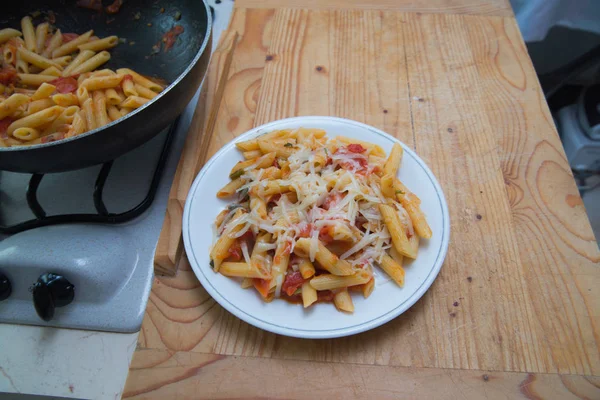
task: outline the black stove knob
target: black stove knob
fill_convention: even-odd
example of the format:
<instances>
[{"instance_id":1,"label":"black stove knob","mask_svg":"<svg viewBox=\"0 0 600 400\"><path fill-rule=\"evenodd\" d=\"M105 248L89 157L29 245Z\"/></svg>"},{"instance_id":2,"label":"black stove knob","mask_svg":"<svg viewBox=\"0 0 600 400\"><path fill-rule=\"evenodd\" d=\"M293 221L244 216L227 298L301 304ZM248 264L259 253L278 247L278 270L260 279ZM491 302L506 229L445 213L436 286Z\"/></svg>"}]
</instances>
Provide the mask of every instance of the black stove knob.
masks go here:
<instances>
[{"instance_id":1,"label":"black stove knob","mask_svg":"<svg viewBox=\"0 0 600 400\"><path fill-rule=\"evenodd\" d=\"M10 295L12 291L12 286L10 281L5 275L0 273L0 301L7 299Z\"/></svg>"},{"instance_id":2,"label":"black stove knob","mask_svg":"<svg viewBox=\"0 0 600 400\"><path fill-rule=\"evenodd\" d=\"M47 273L40 276L37 282L33 285L32 289L34 305L37 313L43 320L50 321L54 316L55 308L66 306L72 302L75 294L74 287L66 278L60 275L52 273Z\"/></svg>"}]
</instances>

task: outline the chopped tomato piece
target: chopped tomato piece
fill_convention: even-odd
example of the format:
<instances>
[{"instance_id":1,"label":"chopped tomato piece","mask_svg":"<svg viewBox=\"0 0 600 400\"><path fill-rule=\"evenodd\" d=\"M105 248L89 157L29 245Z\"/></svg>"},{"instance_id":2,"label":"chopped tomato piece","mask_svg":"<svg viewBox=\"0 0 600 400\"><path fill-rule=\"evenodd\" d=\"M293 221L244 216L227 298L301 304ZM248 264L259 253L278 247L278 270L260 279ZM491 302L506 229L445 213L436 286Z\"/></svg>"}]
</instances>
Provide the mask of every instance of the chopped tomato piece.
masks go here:
<instances>
[{"instance_id":1,"label":"chopped tomato piece","mask_svg":"<svg viewBox=\"0 0 600 400\"><path fill-rule=\"evenodd\" d=\"M248 229L243 235L238 238L241 240L252 240L254 239L254 235L252 231L253 230Z\"/></svg>"},{"instance_id":2,"label":"chopped tomato piece","mask_svg":"<svg viewBox=\"0 0 600 400\"><path fill-rule=\"evenodd\" d=\"M350 144L347 146L349 151L355 153L362 153L366 151L366 150L362 145L358 144Z\"/></svg>"},{"instance_id":3,"label":"chopped tomato piece","mask_svg":"<svg viewBox=\"0 0 600 400\"><path fill-rule=\"evenodd\" d=\"M51 81L48 83L55 86L57 91L64 94L67 93L73 93L77 90L78 84L76 78L71 76L67 77L61 77Z\"/></svg>"},{"instance_id":4,"label":"chopped tomato piece","mask_svg":"<svg viewBox=\"0 0 600 400\"><path fill-rule=\"evenodd\" d=\"M301 228L299 234L298 232L298 236L302 238L306 238L310 237L312 230L312 224L307 224Z\"/></svg>"},{"instance_id":5,"label":"chopped tomato piece","mask_svg":"<svg viewBox=\"0 0 600 400\"><path fill-rule=\"evenodd\" d=\"M79 37L79 35L75 33L63 33L62 35L62 39L63 43L67 43Z\"/></svg>"},{"instance_id":6,"label":"chopped tomato piece","mask_svg":"<svg viewBox=\"0 0 600 400\"><path fill-rule=\"evenodd\" d=\"M232 261L239 261L242 259L243 255L241 248L241 246L239 240L236 240L232 246L228 249L229 256L228 258Z\"/></svg>"},{"instance_id":7,"label":"chopped tomato piece","mask_svg":"<svg viewBox=\"0 0 600 400\"><path fill-rule=\"evenodd\" d=\"M331 192L325 200L322 206L323 209L328 210L333 206L335 206L342 198L342 194L338 192Z\"/></svg>"},{"instance_id":8,"label":"chopped tomato piece","mask_svg":"<svg viewBox=\"0 0 600 400\"><path fill-rule=\"evenodd\" d=\"M17 80L17 73L15 69L10 67L8 68L4 68L0 69L0 83L4 85L9 85L15 83Z\"/></svg>"},{"instance_id":9,"label":"chopped tomato piece","mask_svg":"<svg viewBox=\"0 0 600 400\"><path fill-rule=\"evenodd\" d=\"M332 291L318 291L317 294L317 301L320 302L331 302L333 299L335 295Z\"/></svg>"},{"instance_id":10,"label":"chopped tomato piece","mask_svg":"<svg viewBox=\"0 0 600 400\"><path fill-rule=\"evenodd\" d=\"M164 49L165 52L169 50L174 45L176 40L178 36L179 35L184 32L184 30L183 26L179 25L175 25L172 29L165 33L162 40L165 44Z\"/></svg>"},{"instance_id":11,"label":"chopped tomato piece","mask_svg":"<svg viewBox=\"0 0 600 400\"><path fill-rule=\"evenodd\" d=\"M291 296L295 293L298 288L300 288L305 281L300 272L292 272L287 274L284 281L282 286L282 290L289 296Z\"/></svg>"},{"instance_id":12,"label":"chopped tomato piece","mask_svg":"<svg viewBox=\"0 0 600 400\"><path fill-rule=\"evenodd\" d=\"M269 294L270 286L270 280L257 278L253 278L253 285L258 292L260 293L263 298L267 298Z\"/></svg>"},{"instance_id":13,"label":"chopped tomato piece","mask_svg":"<svg viewBox=\"0 0 600 400\"><path fill-rule=\"evenodd\" d=\"M330 234L330 227L323 227L320 231L319 236L319 240L326 244L333 242L334 239L333 238Z\"/></svg>"},{"instance_id":14,"label":"chopped tomato piece","mask_svg":"<svg viewBox=\"0 0 600 400\"><path fill-rule=\"evenodd\" d=\"M112 4L106 7L106 12L110 14L115 14L119 12L120 8L123 4L123 0L115 0Z\"/></svg>"},{"instance_id":15,"label":"chopped tomato piece","mask_svg":"<svg viewBox=\"0 0 600 400\"><path fill-rule=\"evenodd\" d=\"M75 3L78 7L85 8L97 11L101 11L102 9L102 1L100 0L79 0Z\"/></svg>"},{"instance_id":16,"label":"chopped tomato piece","mask_svg":"<svg viewBox=\"0 0 600 400\"><path fill-rule=\"evenodd\" d=\"M15 120L9 117L7 117L1 120L0 121L0 137L4 139L8 138L7 131L8 126Z\"/></svg>"}]
</instances>

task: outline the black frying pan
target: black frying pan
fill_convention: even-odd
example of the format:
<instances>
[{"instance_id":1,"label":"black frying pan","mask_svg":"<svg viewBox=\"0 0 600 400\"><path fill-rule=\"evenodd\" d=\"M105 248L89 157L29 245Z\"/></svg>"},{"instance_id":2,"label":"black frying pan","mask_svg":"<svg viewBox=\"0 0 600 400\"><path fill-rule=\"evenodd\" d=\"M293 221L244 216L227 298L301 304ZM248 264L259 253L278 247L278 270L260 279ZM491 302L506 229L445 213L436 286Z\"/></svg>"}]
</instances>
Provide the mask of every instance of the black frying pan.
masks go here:
<instances>
[{"instance_id":1,"label":"black frying pan","mask_svg":"<svg viewBox=\"0 0 600 400\"><path fill-rule=\"evenodd\" d=\"M92 29L97 37L116 35L127 40L127 44L121 44L110 50L111 60L102 67L114 69L128 67L144 75L160 77L170 84L162 93L150 102L122 118L103 127L72 138L49 143L22 147L0 148L0 170L35 173L56 172L80 168L109 161L148 141L175 119L184 109L195 93L205 74L210 57L211 16L208 6L201 0L126 0L118 13L114 15L77 7L74 0L22 0L4 2L0 16L0 29L7 27L20 29L20 19L26 15L39 15L33 19L35 25L54 13L55 25L64 33L71 32L80 34ZM153 54L153 47L176 23L185 29L169 52L162 51ZM105 6L112 4L112 0L103 2Z\"/></svg>"}]
</instances>

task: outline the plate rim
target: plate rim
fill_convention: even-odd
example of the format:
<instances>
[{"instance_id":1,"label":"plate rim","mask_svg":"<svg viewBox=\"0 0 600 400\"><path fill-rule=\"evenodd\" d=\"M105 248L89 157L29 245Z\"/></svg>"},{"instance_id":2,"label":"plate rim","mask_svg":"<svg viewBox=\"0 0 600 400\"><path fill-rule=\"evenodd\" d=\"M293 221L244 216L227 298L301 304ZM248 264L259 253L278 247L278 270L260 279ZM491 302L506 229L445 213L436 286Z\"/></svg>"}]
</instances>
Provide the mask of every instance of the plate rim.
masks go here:
<instances>
[{"instance_id":1,"label":"plate rim","mask_svg":"<svg viewBox=\"0 0 600 400\"><path fill-rule=\"evenodd\" d=\"M437 277L446 257L450 239L450 221L448 208L444 193L434 174L427 165L410 147L391 135L375 127L356 121L343 118L327 116L301 116L275 120L248 130L227 143L208 160L196 176L187 195L182 220L182 229L184 245L192 270L204 288L212 298L229 312L251 325L270 332L292 337L310 339L324 339L342 337L356 334L376 328L388 322L402 314L412 307L429 289ZM308 329L304 330L277 325L262 320L240 309L233 304L214 287L202 269L191 244L189 221L192 204L200 182L211 165L238 142L255 137L282 124L318 122L324 120L334 123L352 125L368 130L402 146L405 152L409 153L425 172L433 185L438 198L442 213L442 238L433 267L420 286L404 301L391 310L368 321L347 327L321 330Z\"/></svg>"}]
</instances>

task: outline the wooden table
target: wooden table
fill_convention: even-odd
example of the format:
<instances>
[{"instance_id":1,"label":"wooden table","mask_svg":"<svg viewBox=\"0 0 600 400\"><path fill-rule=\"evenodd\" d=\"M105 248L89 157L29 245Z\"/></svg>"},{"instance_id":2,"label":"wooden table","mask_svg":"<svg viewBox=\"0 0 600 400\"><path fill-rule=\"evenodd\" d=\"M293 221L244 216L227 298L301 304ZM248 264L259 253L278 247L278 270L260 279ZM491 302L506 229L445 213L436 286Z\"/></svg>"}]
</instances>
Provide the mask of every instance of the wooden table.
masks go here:
<instances>
[{"instance_id":1,"label":"wooden table","mask_svg":"<svg viewBox=\"0 0 600 400\"><path fill-rule=\"evenodd\" d=\"M212 138L201 135L208 110L200 109L183 156L195 162L198 149L208 148L209 155L242 132L268 121L298 115L332 115L354 119L380 128L412 147L429 164L445 191L451 215L451 241L447 259L436 281L423 298L402 316L371 332L335 340L301 340L271 334L244 323L220 307L202 288L185 260L176 277L156 277L123 397L158 398L484 398L600 398L600 272L600 253L528 54L507 0L374 1L264 0L238 0L231 24L212 60L205 100L210 104L228 53L233 55ZM194 178L193 166L182 171L184 181ZM240 36L232 53L235 32Z\"/></svg>"}]
</instances>

